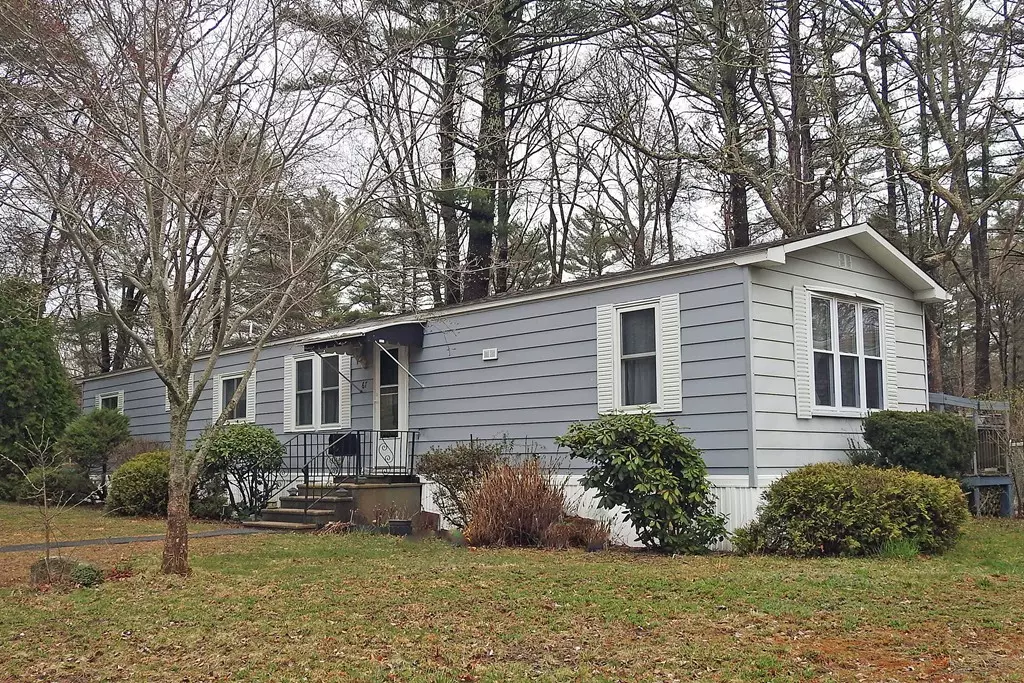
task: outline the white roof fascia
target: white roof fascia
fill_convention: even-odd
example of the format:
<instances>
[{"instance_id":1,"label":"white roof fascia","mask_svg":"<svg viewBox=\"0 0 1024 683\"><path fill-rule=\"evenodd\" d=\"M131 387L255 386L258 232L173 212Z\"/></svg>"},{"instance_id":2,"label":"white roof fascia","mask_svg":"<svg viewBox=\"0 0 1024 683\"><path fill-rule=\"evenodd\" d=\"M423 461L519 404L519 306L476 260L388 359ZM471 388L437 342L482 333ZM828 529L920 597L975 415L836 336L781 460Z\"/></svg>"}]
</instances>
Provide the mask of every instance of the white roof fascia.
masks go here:
<instances>
[{"instance_id":1,"label":"white roof fascia","mask_svg":"<svg viewBox=\"0 0 1024 683\"><path fill-rule=\"evenodd\" d=\"M293 338L287 341L294 343L308 344L345 338L352 338L362 336L383 328L404 324L421 323L426 321L426 317L408 318L401 316L395 316L391 318L380 318L370 323L350 327L338 328L322 332L318 332L298 339Z\"/></svg>"},{"instance_id":2,"label":"white roof fascia","mask_svg":"<svg viewBox=\"0 0 1024 683\"><path fill-rule=\"evenodd\" d=\"M812 236L792 243L770 247L766 257L761 261L751 260L748 265L785 265L787 254L819 246L844 239L849 239L859 248L902 283L914 292L914 299L924 303L940 303L951 300L952 296L912 261L868 225L863 224Z\"/></svg>"}]
</instances>

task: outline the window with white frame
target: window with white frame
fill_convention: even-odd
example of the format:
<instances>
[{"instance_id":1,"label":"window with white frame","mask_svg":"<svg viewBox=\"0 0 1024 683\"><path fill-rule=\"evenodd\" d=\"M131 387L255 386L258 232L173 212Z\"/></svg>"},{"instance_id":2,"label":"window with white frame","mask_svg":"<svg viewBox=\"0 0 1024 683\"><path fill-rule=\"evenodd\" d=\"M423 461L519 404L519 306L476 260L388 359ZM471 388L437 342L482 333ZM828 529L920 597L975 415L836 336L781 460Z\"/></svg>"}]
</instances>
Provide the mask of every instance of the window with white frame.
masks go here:
<instances>
[{"instance_id":1,"label":"window with white frame","mask_svg":"<svg viewBox=\"0 0 1024 683\"><path fill-rule=\"evenodd\" d=\"M314 379L314 357L300 359L295 361L295 385L294 424L299 427L314 427L314 402L315 398Z\"/></svg>"},{"instance_id":2,"label":"window with white frame","mask_svg":"<svg viewBox=\"0 0 1024 683\"><path fill-rule=\"evenodd\" d=\"M220 403L219 407L221 411L227 408L237 390L242 387L238 400L225 418L227 422L241 422L248 421L248 388L243 386L244 374L236 375L223 375L219 376L220 388Z\"/></svg>"},{"instance_id":3,"label":"window with white frame","mask_svg":"<svg viewBox=\"0 0 1024 683\"><path fill-rule=\"evenodd\" d=\"M321 399L320 406L320 419L321 425L338 425L340 421L340 399L342 378L340 373L339 356L335 354L320 356L320 395Z\"/></svg>"},{"instance_id":4,"label":"window with white frame","mask_svg":"<svg viewBox=\"0 0 1024 683\"><path fill-rule=\"evenodd\" d=\"M111 410L123 413L124 407L124 395L123 391L114 391L101 393L96 396L95 409Z\"/></svg>"},{"instance_id":5,"label":"window with white frame","mask_svg":"<svg viewBox=\"0 0 1024 683\"><path fill-rule=\"evenodd\" d=\"M331 428L347 428L350 424L351 389L347 379L350 372L350 357L343 354L321 354L309 353L296 356L289 356L285 359L284 404L285 432L304 431Z\"/></svg>"},{"instance_id":6,"label":"window with white frame","mask_svg":"<svg viewBox=\"0 0 1024 683\"><path fill-rule=\"evenodd\" d=\"M884 404L882 321L882 307L876 303L812 294L810 307L811 341L814 405L819 409L852 410L865 410L881 409Z\"/></svg>"},{"instance_id":7,"label":"window with white frame","mask_svg":"<svg viewBox=\"0 0 1024 683\"><path fill-rule=\"evenodd\" d=\"M657 306L652 304L636 308L619 309L618 313L619 345L618 364L619 394L618 399L622 407L653 405L659 404L658 371L658 333Z\"/></svg>"},{"instance_id":8,"label":"window with white frame","mask_svg":"<svg viewBox=\"0 0 1024 683\"><path fill-rule=\"evenodd\" d=\"M681 411L681 379L679 294L671 294L653 299L600 306L597 310L597 340L598 412L649 410L664 412Z\"/></svg>"}]
</instances>

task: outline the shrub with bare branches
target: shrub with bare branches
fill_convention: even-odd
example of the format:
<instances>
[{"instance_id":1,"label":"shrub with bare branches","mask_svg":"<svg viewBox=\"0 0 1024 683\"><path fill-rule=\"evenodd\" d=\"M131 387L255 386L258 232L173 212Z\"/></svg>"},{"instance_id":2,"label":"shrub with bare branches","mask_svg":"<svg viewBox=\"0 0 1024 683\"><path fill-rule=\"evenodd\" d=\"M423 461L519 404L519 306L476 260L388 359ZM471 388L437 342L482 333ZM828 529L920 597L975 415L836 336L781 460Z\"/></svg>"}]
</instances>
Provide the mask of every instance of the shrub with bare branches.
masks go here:
<instances>
[{"instance_id":1,"label":"shrub with bare branches","mask_svg":"<svg viewBox=\"0 0 1024 683\"><path fill-rule=\"evenodd\" d=\"M466 536L474 546L511 546L526 547L543 545L549 528L566 518L567 498L564 486L555 482L544 469L538 459L530 458L518 463L500 463L487 470L469 497L469 509L473 512L466 530Z\"/></svg>"}]
</instances>

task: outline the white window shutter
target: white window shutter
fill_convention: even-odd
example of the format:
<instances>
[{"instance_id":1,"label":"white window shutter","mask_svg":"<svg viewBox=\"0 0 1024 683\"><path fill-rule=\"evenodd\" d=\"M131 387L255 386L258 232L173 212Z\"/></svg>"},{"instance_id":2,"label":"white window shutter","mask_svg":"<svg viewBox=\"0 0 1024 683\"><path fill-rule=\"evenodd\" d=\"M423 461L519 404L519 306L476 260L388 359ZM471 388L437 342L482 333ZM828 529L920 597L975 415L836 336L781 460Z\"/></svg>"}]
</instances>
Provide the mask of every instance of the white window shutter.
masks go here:
<instances>
[{"instance_id":1,"label":"white window shutter","mask_svg":"<svg viewBox=\"0 0 1024 683\"><path fill-rule=\"evenodd\" d=\"M883 338L884 372L885 377L883 405L886 410L897 410L899 405L898 394L899 390L898 375L895 308L892 302L883 302Z\"/></svg>"},{"instance_id":2,"label":"white window shutter","mask_svg":"<svg viewBox=\"0 0 1024 683\"><path fill-rule=\"evenodd\" d=\"M221 375L214 375L213 382L212 413L212 418L215 423L218 420L222 411L222 382Z\"/></svg>"},{"instance_id":3,"label":"white window shutter","mask_svg":"<svg viewBox=\"0 0 1024 683\"><path fill-rule=\"evenodd\" d=\"M811 343L809 313L809 298L807 288L803 285L796 285L793 289L793 320L795 371L796 410L798 419L810 419L812 415L813 400L812 371L810 347Z\"/></svg>"},{"instance_id":4,"label":"white window shutter","mask_svg":"<svg viewBox=\"0 0 1024 683\"><path fill-rule=\"evenodd\" d=\"M660 409L667 411L682 412L681 369L680 307L678 294L669 294L661 297L660 301L661 351L661 388L662 394L659 398Z\"/></svg>"},{"instance_id":5,"label":"white window shutter","mask_svg":"<svg viewBox=\"0 0 1024 683\"><path fill-rule=\"evenodd\" d=\"M256 391L257 381L257 372L254 367L248 379L246 387L246 421L254 424L256 416L257 395Z\"/></svg>"},{"instance_id":6,"label":"white window shutter","mask_svg":"<svg viewBox=\"0 0 1024 683\"><path fill-rule=\"evenodd\" d=\"M615 405L614 326L615 308L611 305L603 305L596 308L596 351L597 373L597 406L599 414L613 412Z\"/></svg>"},{"instance_id":7,"label":"white window shutter","mask_svg":"<svg viewBox=\"0 0 1024 683\"><path fill-rule=\"evenodd\" d=\"M294 356L289 355L285 357L284 361L283 384L283 431L286 433L295 432L294 406L295 366Z\"/></svg>"},{"instance_id":8,"label":"white window shutter","mask_svg":"<svg viewBox=\"0 0 1024 683\"><path fill-rule=\"evenodd\" d=\"M351 428L352 387L351 380L351 356L344 354L338 356L338 363L340 374L343 376L339 380L339 422L341 427L346 428Z\"/></svg>"},{"instance_id":9,"label":"white window shutter","mask_svg":"<svg viewBox=\"0 0 1024 683\"><path fill-rule=\"evenodd\" d=\"M124 391L118 391L118 413L124 414L125 401L124 396Z\"/></svg>"},{"instance_id":10,"label":"white window shutter","mask_svg":"<svg viewBox=\"0 0 1024 683\"><path fill-rule=\"evenodd\" d=\"M188 383L188 389L189 399L192 396L195 390L195 373L190 373Z\"/></svg>"},{"instance_id":11,"label":"white window shutter","mask_svg":"<svg viewBox=\"0 0 1024 683\"><path fill-rule=\"evenodd\" d=\"M95 397L95 402L94 409L96 410L100 410L102 405L102 403L101 394L98 393Z\"/></svg>"},{"instance_id":12,"label":"white window shutter","mask_svg":"<svg viewBox=\"0 0 1024 683\"><path fill-rule=\"evenodd\" d=\"M170 406L169 391L166 384L163 385L164 391L164 400L165 412L170 412Z\"/></svg>"}]
</instances>

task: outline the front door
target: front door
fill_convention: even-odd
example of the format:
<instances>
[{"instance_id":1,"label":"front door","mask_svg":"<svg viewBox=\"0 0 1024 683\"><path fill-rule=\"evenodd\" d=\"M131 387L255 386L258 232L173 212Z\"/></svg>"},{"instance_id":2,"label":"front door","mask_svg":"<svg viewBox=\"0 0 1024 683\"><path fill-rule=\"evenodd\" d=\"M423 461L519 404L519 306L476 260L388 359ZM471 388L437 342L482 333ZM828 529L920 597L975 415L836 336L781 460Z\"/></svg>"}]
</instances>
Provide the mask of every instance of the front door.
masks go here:
<instances>
[{"instance_id":1,"label":"front door","mask_svg":"<svg viewBox=\"0 0 1024 683\"><path fill-rule=\"evenodd\" d=\"M408 367L408 348L386 346L386 351L375 345L374 362L375 371L373 468L378 471L388 471L397 470L406 466L407 453L406 434L408 427L408 376L401 366Z\"/></svg>"}]
</instances>

